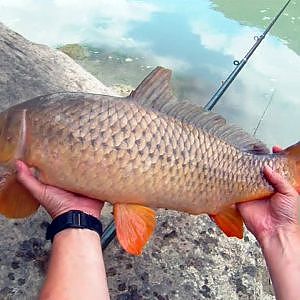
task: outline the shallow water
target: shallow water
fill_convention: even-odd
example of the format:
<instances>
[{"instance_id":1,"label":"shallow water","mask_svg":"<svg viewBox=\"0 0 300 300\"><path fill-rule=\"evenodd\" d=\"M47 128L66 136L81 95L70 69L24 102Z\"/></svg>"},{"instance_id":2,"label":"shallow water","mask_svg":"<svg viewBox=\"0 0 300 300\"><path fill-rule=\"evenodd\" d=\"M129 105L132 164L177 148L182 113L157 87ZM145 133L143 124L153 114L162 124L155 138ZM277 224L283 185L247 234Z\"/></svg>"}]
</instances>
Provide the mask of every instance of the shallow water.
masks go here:
<instances>
[{"instance_id":1,"label":"shallow water","mask_svg":"<svg viewBox=\"0 0 300 300\"><path fill-rule=\"evenodd\" d=\"M174 70L176 92L179 98L188 98L197 103L205 104L233 68L233 60L242 58L254 42L253 37L259 35L281 8L285 2L270 0L218 0L160 1L156 0L142 1L115 0L109 1L49 0L45 1L23 0L0 0L0 21L33 41L47 44L54 47L70 43L79 43L87 46L89 56L79 59L80 63L108 85L119 83L127 84L135 87L142 78L156 65L166 66ZM292 2L219 103L215 109L228 119L253 133L266 108L268 108L255 135L270 145L279 144L286 146L300 140L299 117L300 98L298 90L300 73L300 5L298 0Z\"/></svg>"}]
</instances>

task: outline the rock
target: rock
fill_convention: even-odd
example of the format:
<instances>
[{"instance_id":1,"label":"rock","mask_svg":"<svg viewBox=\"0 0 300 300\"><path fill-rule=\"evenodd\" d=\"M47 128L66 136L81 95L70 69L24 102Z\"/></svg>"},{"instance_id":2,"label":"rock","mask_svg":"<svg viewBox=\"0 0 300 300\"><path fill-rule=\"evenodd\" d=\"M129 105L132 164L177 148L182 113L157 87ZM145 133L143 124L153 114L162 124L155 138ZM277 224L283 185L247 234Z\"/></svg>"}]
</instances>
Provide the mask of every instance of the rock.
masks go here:
<instances>
[{"instance_id":1,"label":"rock","mask_svg":"<svg viewBox=\"0 0 300 300\"><path fill-rule=\"evenodd\" d=\"M121 96L125 97L129 95L130 93L134 88L129 85L121 84L117 84L110 86L111 89Z\"/></svg>"},{"instance_id":2,"label":"rock","mask_svg":"<svg viewBox=\"0 0 300 300\"><path fill-rule=\"evenodd\" d=\"M97 93L112 94L112 90L108 88L77 64L69 57L63 53L45 46L32 43L25 39L20 35L9 30L0 23L0 111L12 105L37 96L62 91L81 91Z\"/></svg>"},{"instance_id":3,"label":"rock","mask_svg":"<svg viewBox=\"0 0 300 300\"><path fill-rule=\"evenodd\" d=\"M253 237L247 232L243 241L226 238L206 216L192 216L185 214L171 211L159 210L158 217L158 224L154 235L141 257L128 256L122 249L117 250L118 244L116 240L105 253L105 259L110 290L114 299L237 299L273 299L272 289L269 281L269 277L259 247Z\"/></svg>"},{"instance_id":4,"label":"rock","mask_svg":"<svg viewBox=\"0 0 300 300\"><path fill-rule=\"evenodd\" d=\"M81 60L85 58L89 57L89 51L84 47L78 44L68 44L58 48L61 51L66 54L70 57L75 60Z\"/></svg>"},{"instance_id":5,"label":"rock","mask_svg":"<svg viewBox=\"0 0 300 300\"><path fill-rule=\"evenodd\" d=\"M197 217L170 211L158 210L158 224L154 235L141 257L134 257L125 253L115 241L110 244L104 255L110 292L112 299L209 299L274 299L265 264L255 239L247 232L243 241L226 238L207 217L201 216ZM39 95L63 90L108 93L113 93L64 54L45 46L33 44L0 24L0 105L1 109ZM49 218L41 208L37 214L24 220L9 220L0 216L0 228L1 232L0 247L0 299L33 299L37 297L47 267L50 245L44 237ZM110 218L110 208L108 204L103 217L106 223Z\"/></svg>"}]
</instances>

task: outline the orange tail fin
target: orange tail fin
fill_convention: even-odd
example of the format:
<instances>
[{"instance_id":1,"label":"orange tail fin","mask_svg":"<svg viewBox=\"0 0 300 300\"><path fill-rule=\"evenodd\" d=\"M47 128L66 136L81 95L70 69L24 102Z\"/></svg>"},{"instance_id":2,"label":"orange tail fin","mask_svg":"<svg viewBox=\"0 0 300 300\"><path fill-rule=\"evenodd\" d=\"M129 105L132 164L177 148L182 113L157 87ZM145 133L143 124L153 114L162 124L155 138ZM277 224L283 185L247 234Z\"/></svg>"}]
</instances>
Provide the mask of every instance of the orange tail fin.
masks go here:
<instances>
[{"instance_id":1,"label":"orange tail fin","mask_svg":"<svg viewBox=\"0 0 300 300\"><path fill-rule=\"evenodd\" d=\"M26 188L18 182L16 177L17 173L15 168L5 164L0 164L0 213L9 218L21 218L26 217L34 213L39 207L39 203L34 199Z\"/></svg>"},{"instance_id":2,"label":"orange tail fin","mask_svg":"<svg viewBox=\"0 0 300 300\"><path fill-rule=\"evenodd\" d=\"M296 183L296 188L300 193L300 142L297 143L289 147L282 151L287 155L287 156L291 165L291 166L294 170L294 174Z\"/></svg>"}]
</instances>

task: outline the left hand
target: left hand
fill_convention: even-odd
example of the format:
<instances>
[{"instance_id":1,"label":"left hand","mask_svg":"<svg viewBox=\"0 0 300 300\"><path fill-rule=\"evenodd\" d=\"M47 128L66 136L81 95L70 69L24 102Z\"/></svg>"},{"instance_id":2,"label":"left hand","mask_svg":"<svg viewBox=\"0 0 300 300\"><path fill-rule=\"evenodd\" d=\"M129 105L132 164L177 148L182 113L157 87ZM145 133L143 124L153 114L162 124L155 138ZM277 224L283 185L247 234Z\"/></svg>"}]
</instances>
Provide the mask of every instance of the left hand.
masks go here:
<instances>
[{"instance_id":1,"label":"left hand","mask_svg":"<svg viewBox=\"0 0 300 300\"><path fill-rule=\"evenodd\" d=\"M20 161L16 161L16 165L18 173L18 179L31 193L40 203L43 206L53 219L62 214L68 211L73 210L79 210L98 218L100 217L100 213L102 208L104 204L102 201L78 195L52 186L46 185L37 180L33 175L31 171L24 162Z\"/></svg>"}]
</instances>

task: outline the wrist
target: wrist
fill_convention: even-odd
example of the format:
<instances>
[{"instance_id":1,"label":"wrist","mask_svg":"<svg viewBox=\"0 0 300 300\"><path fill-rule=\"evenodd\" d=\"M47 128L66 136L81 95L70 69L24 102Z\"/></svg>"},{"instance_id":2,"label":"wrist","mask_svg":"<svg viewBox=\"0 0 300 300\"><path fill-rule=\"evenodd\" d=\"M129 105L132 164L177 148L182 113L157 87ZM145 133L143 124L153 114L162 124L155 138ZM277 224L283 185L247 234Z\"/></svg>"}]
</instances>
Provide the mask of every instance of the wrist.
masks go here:
<instances>
[{"instance_id":1,"label":"wrist","mask_svg":"<svg viewBox=\"0 0 300 300\"><path fill-rule=\"evenodd\" d=\"M300 250L300 234L299 230L287 230L283 228L280 228L271 235L265 236L261 243L262 249L267 265L272 281L276 297L276 299L289 299L293 300L299 299L300 289L299 283L300 273L300 260L299 256Z\"/></svg>"},{"instance_id":2,"label":"wrist","mask_svg":"<svg viewBox=\"0 0 300 300\"><path fill-rule=\"evenodd\" d=\"M291 242L294 243L294 242L298 243L299 242L300 244L300 226L295 224L288 224L284 226L280 226L276 228L271 231L266 232L257 237L257 239L262 248L267 248L272 244L276 244L279 246L284 248L289 247Z\"/></svg>"},{"instance_id":3,"label":"wrist","mask_svg":"<svg viewBox=\"0 0 300 300\"><path fill-rule=\"evenodd\" d=\"M63 214L69 211L76 210L80 211L84 213L92 216L98 219L99 219L101 211L101 210L93 208L94 207L83 206L77 207L79 206L69 206L60 209L56 211L50 212L49 213L53 220Z\"/></svg>"},{"instance_id":4,"label":"wrist","mask_svg":"<svg viewBox=\"0 0 300 300\"><path fill-rule=\"evenodd\" d=\"M289 263L295 264L300 267L300 259L294 259L298 257L300 250L300 227L297 225L292 225L288 227L280 227L275 230L270 234L265 234L267 235L262 236L259 242L262 248L262 250L267 261L275 259L279 261L281 261L285 264L291 264Z\"/></svg>"},{"instance_id":5,"label":"wrist","mask_svg":"<svg viewBox=\"0 0 300 300\"><path fill-rule=\"evenodd\" d=\"M81 239L97 240L97 242L99 242L100 236L95 231L85 228L81 229L73 228L69 228L59 232L54 236L53 243L59 242L61 240L67 240L71 239L73 240L78 239L83 240Z\"/></svg>"}]
</instances>

